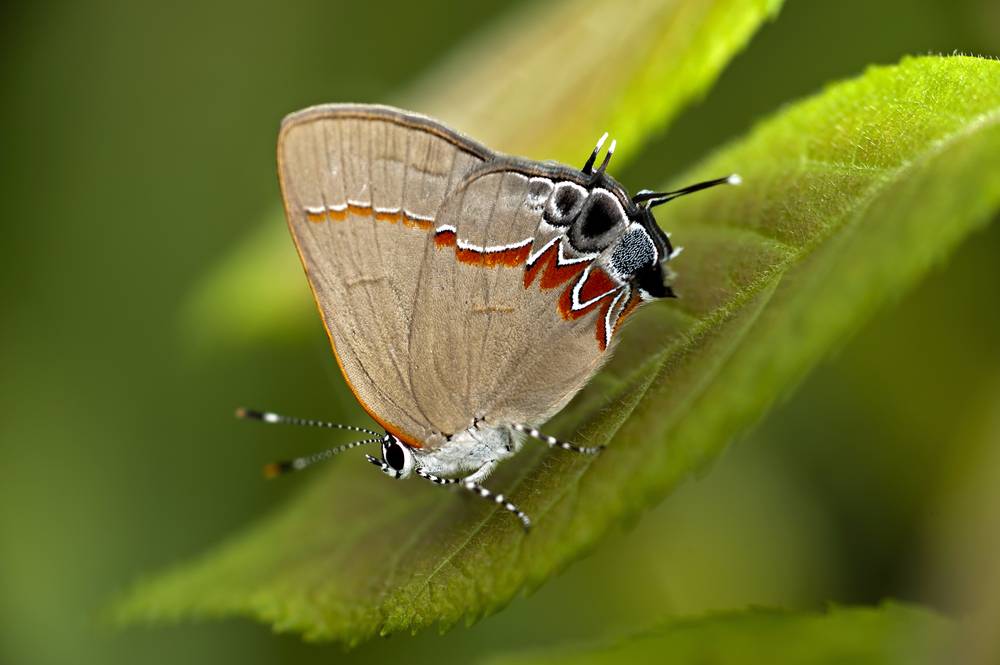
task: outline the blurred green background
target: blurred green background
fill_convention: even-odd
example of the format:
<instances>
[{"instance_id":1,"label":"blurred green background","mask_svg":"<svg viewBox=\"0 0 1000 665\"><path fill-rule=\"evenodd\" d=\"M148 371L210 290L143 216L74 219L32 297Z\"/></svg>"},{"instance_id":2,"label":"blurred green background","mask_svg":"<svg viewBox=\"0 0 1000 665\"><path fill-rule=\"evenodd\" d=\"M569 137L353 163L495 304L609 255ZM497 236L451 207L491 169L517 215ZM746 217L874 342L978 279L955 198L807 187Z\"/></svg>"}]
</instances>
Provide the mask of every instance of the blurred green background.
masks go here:
<instances>
[{"instance_id":1,"label":"blurred green background","mask_svg":"<svg viewBox=\"0 0 1000 665\"><path fill-rule=\"evenodd\" d=\"M468 629L375 641L345 655L338 647L305 644L244 620L116 631L101 616L111 598L140 576L196 554L288 497L296 484L261 482L259 464L284 453L319 448L321 434L250 427L231 419L232 407L244 402L311 416L326 415L338 372L318 320L309 335L205 353L191 350L181 325L181 308L208 271L279 202L273 162L276 127L284 113L320 101L392 101L409 81L513 8L508 2L332 3L315 1L294 3L39 2L2 8L3 225L0 446L0 663L229 662L439 661L442 653L461 658L633 629L652 617L758 605L816 609L828 601L871 604L892 596L955 612L981 608L983 620L1000 628L1000 508L1000 318L995 297L1000 278L1000 224L971 239L948 263L868 325L706 473L533 595ZM993 0L848 0L834 4L792 0L732 63L713 91L617 176L632 189L658 184L781 105L874 63L891 63L911 52L1000 54L1000 5Z\"/></svg>"}]
</instances>

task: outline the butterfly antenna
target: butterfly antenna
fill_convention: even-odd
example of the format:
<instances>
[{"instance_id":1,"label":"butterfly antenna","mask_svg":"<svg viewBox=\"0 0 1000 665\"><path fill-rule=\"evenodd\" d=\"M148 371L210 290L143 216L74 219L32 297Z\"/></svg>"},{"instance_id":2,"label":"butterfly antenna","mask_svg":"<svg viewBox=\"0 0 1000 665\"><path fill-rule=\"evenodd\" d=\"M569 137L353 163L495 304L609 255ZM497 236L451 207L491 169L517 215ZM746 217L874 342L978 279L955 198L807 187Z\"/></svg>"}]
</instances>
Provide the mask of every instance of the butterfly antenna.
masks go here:
<instances>
[{"instance_id":1,"label":"butterfly antenna","mask_svg":"<svg viewBox=\"0 0 1000 665\"><path fill-rule=\"evenodd\" d=\"M381 436L377 431L367 428L324 421L287 416L271 412L254 410L241 407L234 412L238 419L255 420L271 424L283 424L330 429L336 429Z\"/></svg>"},{"instance_id":2,"label":"butterfly antenna","mask_svg":"<svg viewBox=\"0 0 1000 665\"><path fill-rule=\"evenodd\" d=\"M416 468L415 472L421 477L433 483L440 485L458 485L470 492L480 497L493 502L501 506L520 520L525 531L531 530L531 518L522 511L502 494L495 494L488 489L474 482L462 479L452 478L444 478L430 473L421 468Z\"/></svg>"},{"instance_id":3,"label":"butterfly antenna","mask_svg":"<svg viewBox=\"0 0 1000 665\"><path fill-rule=\"evenodd\" d=\"M516 423L511 425L512 428L529 436L544 442L551 448L557 448L583 454L595 455L600 453L606 446L602 446L587 447L564 441L544 434L533 428Z\"/></svg>"},{"instance_id":4,"label":"butterfly antenna","mask_svg":"<svg viewBox=\"0 0 1000 665\"><path fill-rule=\"evenodd\" d=\"M318 462L324 461L343 452L363 445L381 442L383 437L379 436L345 444L318 452L310 455L287 460L278 461L265 465L264 470L265 477L272 478L294 471L300 471Z\"/></svg>"},{"instance_id":5,"label":"butterfly antenna","mask_svg":"<svg viewBox=\"0 0 1000 665\"><path fill-rule=\"evenodd\" d=\"M648 190L643 190L637 193L633 198L633 202L637 204L645 203L647 208L657 206L682 196L723 184L736 185L742 184L742 177L738 174L732 174L726 177L701 182L678 190L667 192L655 192Z\"/></svg>"},{"instance_id":6,"label":"butterfly antenna","mask_svg":"<svg viewBox=\"0 0 1000 665\"><path fill-rule=\"evenodd\" d=\"M604 132L597 142L595 147L582 169L582 172L587 175L592 174L593 166L600 151L604 143L608 137L608 132Z\"/></svg>"}]
</instances>

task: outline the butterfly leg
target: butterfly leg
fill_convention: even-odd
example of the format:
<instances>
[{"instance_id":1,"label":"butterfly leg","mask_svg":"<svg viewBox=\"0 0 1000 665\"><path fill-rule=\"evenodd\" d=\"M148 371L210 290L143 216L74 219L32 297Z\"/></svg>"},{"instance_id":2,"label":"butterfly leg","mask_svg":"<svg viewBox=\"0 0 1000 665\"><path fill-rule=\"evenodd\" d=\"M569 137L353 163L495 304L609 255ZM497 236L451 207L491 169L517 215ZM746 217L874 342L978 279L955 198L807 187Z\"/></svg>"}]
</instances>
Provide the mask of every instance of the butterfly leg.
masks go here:
<instances>
[{"instance_id":1,"label":"butterfly leg","mask_svg":"<svg viewBox=\"0 0 1000 665\"><path fill-rule=\"evenodd\" d=\"M477 484L486 479L495 469L499 462L497 459L491 459L485 463L477 470L461 479L466 482L471 482Z\"/></svg>"},{"instance_id":2,"label":"butterfly leg","mask_svg":"<svg viewBox=\"0 0 1000 665\"><path fill-rule=\"evenodd\" d=\"M510 425L514 429L531 437L547 443L550 448L560 448L566 450L583 454L595 455L601 452L606 446L584 447L546 435L533 428L515 423Z\"/></svg>"},{"instance_id":3,"label":"butterfly leg","mask_svg":"<svg viewBox=\"0 0 1000 665\"><path fill-rule=\"evenodd\" d=\"M474 494L500 505L519 519L526 531L531 529L531 519L514 504L506 499L503 494L495 494L470 478L479 474L484 469L481 469L471 476L461 479L440 477L419 468L414 471L422 478L439 485L457 485ZM496 460L483 466L490 467L484 477L496 466Z\"/></svg>"}]
</instances>

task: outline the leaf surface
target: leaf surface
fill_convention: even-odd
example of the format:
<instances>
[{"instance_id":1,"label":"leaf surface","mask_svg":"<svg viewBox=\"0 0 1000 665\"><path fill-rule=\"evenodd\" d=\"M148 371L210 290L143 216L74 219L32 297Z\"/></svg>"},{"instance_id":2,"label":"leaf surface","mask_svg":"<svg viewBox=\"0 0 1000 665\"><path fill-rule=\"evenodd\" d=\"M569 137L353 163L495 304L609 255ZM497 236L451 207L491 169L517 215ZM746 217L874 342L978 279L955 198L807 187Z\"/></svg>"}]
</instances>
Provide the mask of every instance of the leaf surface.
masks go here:
<instances>
[{"instance_id":1,"label":"leaf surface","mask_svg":"<svg viewBox=\"0 0 1000 665\"><path fill-rule=\"evenodd\" d=\"M876 608L835 607L823 613L797 613L758 609L687 619L676 619L617 641L569 649L546 650L489 659L489 665L594 665L628 663L654 663L671 664L710 663L714 665L813 665L841 663L856 665L915 665L948 662L941 657L954 648L954 626L950 621L930 611L918 607L888 603Z\"/></svg>"}]
</instances>

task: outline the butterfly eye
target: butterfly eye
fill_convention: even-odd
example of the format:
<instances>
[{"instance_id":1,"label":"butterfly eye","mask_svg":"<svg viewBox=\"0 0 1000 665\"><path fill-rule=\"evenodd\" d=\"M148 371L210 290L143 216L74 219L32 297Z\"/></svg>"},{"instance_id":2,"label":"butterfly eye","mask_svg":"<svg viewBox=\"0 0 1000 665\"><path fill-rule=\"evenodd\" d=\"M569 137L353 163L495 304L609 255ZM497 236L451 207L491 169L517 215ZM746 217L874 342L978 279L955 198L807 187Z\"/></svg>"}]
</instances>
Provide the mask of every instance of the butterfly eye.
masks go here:
<instances>
[{"instance_id":1,"label":"butterfly eye","mask_svg":"<svg viewBox=\"0 0 1000 665\"><path fill-rule=\"evenodd\" d=\"M390 435L384 440L382 448L384 462L395 472L396 477L401 478L405 478L409 476L412 471L414 464L412 452L409 448Z\"/></svg>"}]
</instances>

